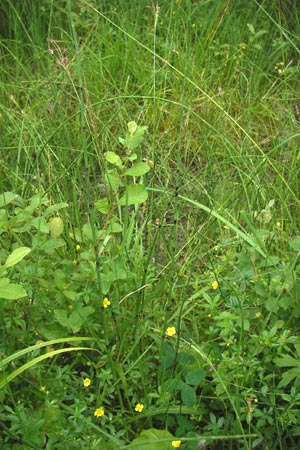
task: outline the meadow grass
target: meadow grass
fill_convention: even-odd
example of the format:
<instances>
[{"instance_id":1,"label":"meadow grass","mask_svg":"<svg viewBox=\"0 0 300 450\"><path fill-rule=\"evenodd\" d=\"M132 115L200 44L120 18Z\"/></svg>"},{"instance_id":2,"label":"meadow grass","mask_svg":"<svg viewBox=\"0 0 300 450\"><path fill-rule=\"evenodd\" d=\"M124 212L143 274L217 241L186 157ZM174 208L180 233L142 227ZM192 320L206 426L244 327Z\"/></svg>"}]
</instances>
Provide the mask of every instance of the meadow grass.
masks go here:
<instances>
[{"instance_id":1,"label":"meadow grass","mask_svg":"<svg viewBox=\"0 0 300 450\"><path fill-rule=\"evenodd\" d=\"M299 13L296 2L218 1L169 0L159 2L92 1L15 1L3 0L1 8L1 104L0 249L1 345L0 418L2 433L0 440L3 449L126 449L161 450L181 447L185 449L296 449L299 436L299 266L300 243L299 187Z\"/></svg>"}]
</instances>

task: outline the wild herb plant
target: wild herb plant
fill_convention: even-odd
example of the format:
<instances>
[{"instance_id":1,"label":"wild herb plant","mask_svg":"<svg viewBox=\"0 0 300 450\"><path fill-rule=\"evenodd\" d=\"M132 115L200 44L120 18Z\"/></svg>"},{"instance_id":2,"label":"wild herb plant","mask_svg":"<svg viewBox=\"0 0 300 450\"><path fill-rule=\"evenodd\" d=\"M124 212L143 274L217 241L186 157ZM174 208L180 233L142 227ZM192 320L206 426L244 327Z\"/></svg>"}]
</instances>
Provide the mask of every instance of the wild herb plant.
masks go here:
<instances>
[{"instance_id":1,"label":"wild herb plant","mask_svg":"<svg viewBox=\"0 0 300 450\"><path fill-rule=\"evenodd\" d=\"M0 395L1 449L175 449L297 449L299 437L299 251L299 12L295 0L284 5L274 1L194 2L187 0L123 2L65 1L3 1L1 5L1 95L0 258L1 362Z\"/></svg>"}]
</instances>

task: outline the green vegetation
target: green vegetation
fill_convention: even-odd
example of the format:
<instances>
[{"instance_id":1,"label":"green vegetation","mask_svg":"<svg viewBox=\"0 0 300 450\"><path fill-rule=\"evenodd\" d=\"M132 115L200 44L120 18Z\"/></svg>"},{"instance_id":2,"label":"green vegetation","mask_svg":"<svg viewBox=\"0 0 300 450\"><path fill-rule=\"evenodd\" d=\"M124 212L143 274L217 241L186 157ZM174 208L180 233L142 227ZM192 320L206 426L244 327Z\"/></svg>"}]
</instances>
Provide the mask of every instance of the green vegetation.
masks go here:
<instances>
[{"instance_id":1,"label":"green vegetation","mask_svg":"<svg viewBox=\"0 0 300 450\"><path fill-rule=\"evenodd\" d=\"M110 450L233 449L295 450L299 448L300 320L300 168L299 149L300 95L299 44L300 16L297 1L185 0L138 1L2 0L0 8L1 48L0 257L0 447L4 450Z\"/></svg>"}]
</instances>

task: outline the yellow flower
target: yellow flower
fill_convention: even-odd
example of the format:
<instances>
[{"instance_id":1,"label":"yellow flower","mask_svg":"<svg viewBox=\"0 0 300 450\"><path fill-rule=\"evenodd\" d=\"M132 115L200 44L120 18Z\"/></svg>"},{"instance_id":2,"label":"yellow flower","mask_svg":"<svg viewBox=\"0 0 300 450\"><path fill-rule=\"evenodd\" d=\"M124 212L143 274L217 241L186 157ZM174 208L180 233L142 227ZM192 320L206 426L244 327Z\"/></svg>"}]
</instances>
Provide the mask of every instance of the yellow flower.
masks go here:
<instances>
[{"instance_id":1,"label":"yellow flower","mask_svg":"<svg viewBox=\"0 0 300 450\"><path fill-rule=\"evenodd\" d=\"M89 378L85 378L83 382L84 386L85 387L89 387L91 383L91 380Z\"/></svg>"},{"instance_id":2,"label":"yellow flower","mask_svg":"<svg viewBox=\"0 0 300 450\"><path fill-rule=\"evenodd\" d=\"M281 222L280 221L276 221L276 223L275 223L277 227L281 227Z\"/></svg>"},{"instance_id":3,"label":"yellow flower","mask_svg":"<svg viewBox=\"0 0 300 450\"><path fill-rule=\"evenodd\" d=\"M42 392L46 392L46 386L40 386L39 390Z\"/></svg>"},{"instance_id":4,"label":"yellow flower","mask_svg":"<svg viewBox=\"0 0 300 450\"><path fill-rule=\"evenodd\" d=\"M181 445L181 440L175 440L173 441L172 442L172 446L175 448L179 448Z\"/></svg>"},{"instance_id":5,"label":"yellow flower","mask_svg":"<svg viewBox=\"0 0 300 450\"><path fill-rule=\"evenodd\" d=\"M75 248L77 252L78 251L82 248L81 247L78 243Z\"/></svg>"},{"instance_id":6,"label":"yellow flower","mask_svg":"<svg viewBox=\"0 0 300 450\"><path fill-rule=\"evenodd\" d=\"M101 417L103 416L105 412L104 407L99 407L101 408L97 408L94 412L94 416L97 417Z\"/></svg>"},{"instance_id":7,"label":"yellow flower","mask_svg":"<svg viewBox=\"0 0 300 450\"><path fill-rule=\"evenodd\" d=\"M262 315L261 312L257 311L259 312L256 312L255 316L257 319L261 318Z\"/></svg>"},{"instance_id":8,"label":"yellow flower","mask_svg":"<svg viewBox=\"0 0 300 450\"><path fill-rule=\"evenodd\" d=\"M106 296L103 301L103 307L106 308L111 304L111 303Z\"/></svg>"},{"instance_id":9,"label":"yellow flower","mask_svg":"<svg viewBox=\"0 0 300 450\"><path fill-rule=\"evenodd\" d=\"M173 325L172 327L168 327L166 331L166 335L168 336L172 336L176 335L176 329Z\"/></svg>"},{"instance_id":10,"label":"yellow flower","mask_svg":"<svg viewBox=\"0 0 300 450\"><path fill-rule=\"evenodd\" d=\"M219 285L218 281L214 280L216 281L213 281L211 285L214 290L216 290L219 286Z\"/></svg>"},{"instance_id":11,"label":"yellow flower","mask_svg":"<svg viewBox=\"0 0 300 450\"><path fill-rule=\"evenodd\" d=\"M144 407L144 405L139 403L135 406L135 411L141 413L143 411Z\"/></svg>"}]
</instances>

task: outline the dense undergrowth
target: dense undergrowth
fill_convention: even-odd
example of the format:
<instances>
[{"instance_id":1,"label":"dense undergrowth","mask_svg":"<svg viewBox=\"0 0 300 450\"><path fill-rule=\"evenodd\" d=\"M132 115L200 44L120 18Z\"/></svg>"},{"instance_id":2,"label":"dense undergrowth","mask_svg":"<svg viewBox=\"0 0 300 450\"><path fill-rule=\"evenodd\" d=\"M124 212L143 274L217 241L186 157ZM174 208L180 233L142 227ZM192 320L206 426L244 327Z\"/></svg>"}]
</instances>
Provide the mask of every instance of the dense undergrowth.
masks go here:
<instances>
[{"instance_id":1,"label":"dense undergrowth","mask_svg":"<svg viewBox=\"0 0 300 450\"><path fill-rule=\"evenodd\" d=\"M3 0L0 7L1 43L0 265L0 369L0 443L2 450L23 449L122 449L147 450L188 449L297 449L300 435L299 419L300 351L299 327L300 305L299 257L300 253L299 174L299 13L296 1L188 0L148 1L25 0L21 2Z\"/></svg>"}]
</instances>

